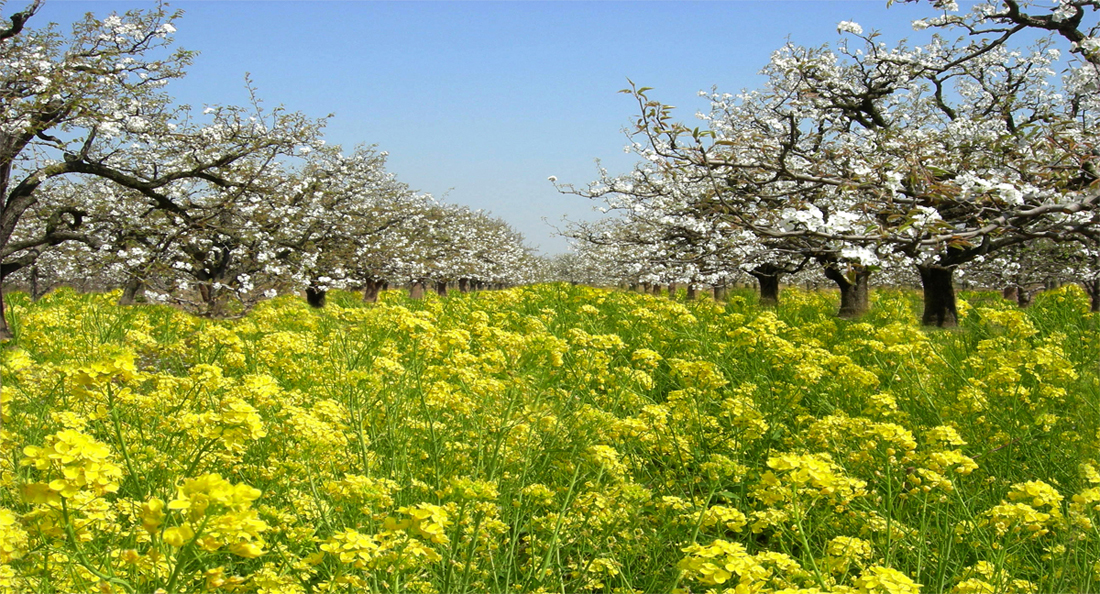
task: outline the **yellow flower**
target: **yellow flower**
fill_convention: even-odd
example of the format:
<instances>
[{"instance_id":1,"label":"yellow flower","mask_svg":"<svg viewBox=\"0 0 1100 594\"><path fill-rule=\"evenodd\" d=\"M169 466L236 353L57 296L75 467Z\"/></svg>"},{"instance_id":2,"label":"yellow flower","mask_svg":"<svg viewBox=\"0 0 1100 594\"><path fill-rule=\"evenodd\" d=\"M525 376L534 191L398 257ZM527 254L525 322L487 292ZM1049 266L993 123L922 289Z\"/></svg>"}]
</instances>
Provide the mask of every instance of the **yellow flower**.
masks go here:
<instances>
[{"instance_id":1,"label":"yellow flower","mask_svg":"<svg viewBox=\"0 0 1100 594\"><path fill-rule=\"evenodd\" d=\"M631 356L631 360L641 367L650 369L654 369L658 366L659 362L663 359L659 353L651 349L645 348L635 349Z\"/></svg>"},{"instance_id":2,"label":"yellow flower","mask_svg":"<svg viewBox=\"0 0 1100 594\"><path fill-rule=\"evenodd\" d=\"M922 586L918 584L901 572L891 568L880 566L872 566L866 570L853 582L859 594L918 594Z\"/></svg>"},{"instance_id":3,"label":"yellow flower","mask_svg":"<svg viewBox=\"0 0 1100 594\"><path fill-rule=\"evenodd\" d=\"M319 547L324 551L336 555L342 564L350 564L361 569L366 568L382 551L377 537L360 533L352 529L347 529L332 536Z\"/></svg>"},{"instance_id":4,"label":"yellow flower","mask_svg":"<svg viewBox=\"0 0 1100 594\"><path fill-rule=\"evenodd\" d=\"M756 558L748 554L744 546L739 543L716 539L709 545L693 544L681 550L688 555L678 563L678 567L683 573L684 578L697 581L707 586L723 585L736 575L738 590L757 591L749 588L760 585L771 577L771 571L760 564Z\"/></svg>"},{"instance_id":5,"label":"yellow flower","mask_svg":"<svg viewBox=\"0 0 1100 594\"><path fill-rule=\"evenodd\" d=\"M710 507L702 513L701 520L701 527L707 527L720 526L727 530L735 532L739 532L744 528L747 523L747 518L743 513L736 509L730 507L717 505Z\"/></svg>"},{"instance_id":6,"label":"yellow flower","mask_svg":"<svg viewBox=\"0 0 1100 594\"><path fill-rule=\"evenodd\" d=\"M28 446L23 449L25 457L20 464L24 466L33 466L37 469L55 477L47 483L48 489L66 498L73 498L79 491L86 490L96 495L117 492L123 470L112 462L113 457L107 445L74 429L66 429L46 437L44 447Z\"/></svg>"},{"instance_id":7,"label":"yellow flower","mask_svg":"<svg viewBox=\"0 0 1100 594\"><path fill-rule=\"evenodd\" d=\"M105 360L83 366L70 371L70 376L76 384L85 388L98 388L114 381L126 382L132 380L138 375L134 361L135 357L132 352L123 350L118 352L115 356Z\"/></svg>"},{"instance_id":8,"label":"yellow flower","mask_svg":"<svg viewBox=\"0 0 1100 594\"><path fill-rule=\"evenodd\" d=\"M443 544L449 543L449 539L445 532L446 527L451 523L446 510L439 506L426 503L420 503L415 506L399 508L399 512L409 515L413 519L412 528L416 533L427 538L433 542Z\"/></svg>"},{"instance_id":9,"label":"yellow flower","mask_svg":"<svg viewBox=\"0 0 1100 594\"><path fill-rule=\"evenodd\" d=\"M827 559L826 564L831 573L840 574L849 572L852 564L862 567L863 563L871 558L873 554L873 548L870 542L855 537L839 536L830 540L826 548Z\"/></svg>"},{"instance_id":10,"label":"yellow flower","mask_svg":"<svg viewBox=\"0 0 1100 594\"><path fill-rule=\"evenodd\" d=\"M1027 535L1038 537L1049 533L1049 528L1053 518L1051 514L1040 512L1029 505L1022 503L1003 503L995 506L983 513L983 523L992 526L999 535L1022 532Z\"/></svg>"},{"instance_id":11,"label":"yellow flower","mask_svg":"<svg viewBox=\"0 0 1100 594\"><path fill-rule=\"evenodd\" d=\"M791 498L791 489L810 491L837 500L842 503L866 494L866 483L861 480L847 477L827 454L795 454L789 453L770 457L766 464L776 472L764 472L756 496L767 505Z\"/></svg>"},{"instance_id":12,"label":"yellow flower","mask_svg":"<svg viewBox=\"0 0 1100 594\"><path fill-rule=\"evenodd\" d=\"M955 428L947 425L940 425L929 430L925 433L925 437L931 444L940 444L954 446L963 446L968 444L959 435Z\"/></svg>"},{"instance_id":13,"label":"yellow flower","mask_svg":"<svg viewBox=\"0 0 1100 594\"><path fill-rule=\"evenodd\" d=\"M190 524L185 523L179 526L171 527L166 529L163 534L163 540L168 544L177 548L183 546L194 538L195 534Z\"/></svg>"},{"instance_id":14,"label":"yellow flower","mask_svg":"<svg viewBox=\"0 0 1100 594\"><path fill-rule=\"evenodd\" d=\"M165 503L158 498L153 497L143 504L140 517L141 517L143 528L151 534L156 532L163 523L165 518Z\"/></svg>"},{"instance_id":15,"label":"yellow flower","mask_svg":"<svg viewBox=\"0 0 1100 594\"><path fill-rule=\"evenodd\" d=\"M200 518L205 514L209 506L216 505L232 510L240 510L246 508L262 494L259 490L244 484L232 484L216 473L212 473L196 478L185 479L177 491L177 498L168 504L168 510L186 510L192 519Z\"/></svg>"},{"instance_id":16,"label":"yellow flower","mask_svg":"<svg viewBox=\"0 0 1100 594\"><path fill-rule=\"evenodd\" d=\"M5 508L0 508L0 563L7 563L20 558L24 555L27 544L27 534L20 525L17 516L11 511Z\"/></svg>"},{"instance_id":17,"label":"yellow flower","mask_svg":"<svg viewBox=\"0 0 1100 594\"><path fill-rule=\"evenodd\" d=\"M1028 482L1014 484L1008 494L1008 500L1013 501L1025 501L1035 508L1047 506L1049 512L1055 515L1060 515L1060 504L1064 497L1056 489L1042 481L1028 481Z\"/></svg>"},{"instance_id":18,"label":"yellow flower","mask_svg":"<svg viewBox=\"0 0 1100 594\"><path fill-rule=\"evenodd\" d=\"M1088 483L1095 485L1100 484L1100 470L1095 462L1084 462L1079 467L1083 476Z\"/></svg>"}]
</instances>

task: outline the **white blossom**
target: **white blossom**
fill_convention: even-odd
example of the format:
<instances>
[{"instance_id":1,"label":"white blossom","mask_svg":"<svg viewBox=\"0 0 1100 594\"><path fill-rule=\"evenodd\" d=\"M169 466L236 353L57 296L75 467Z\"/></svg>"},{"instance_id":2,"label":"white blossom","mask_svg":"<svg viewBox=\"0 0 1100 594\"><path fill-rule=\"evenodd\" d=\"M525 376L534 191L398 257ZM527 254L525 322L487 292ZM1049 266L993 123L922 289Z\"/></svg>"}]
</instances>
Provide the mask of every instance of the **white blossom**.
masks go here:
<instances>
[{"instance_id":1,"label":"white blossom","mask_svg":"<svg viewBox=\"0 0 1100 594\"><path fill-rule=\"evenodd\" d=\"M837 26L838 33L851 33L857 35L861 35L863 31L862 27L857 23L850 21L841 21Z\"/></svg>"}]
</instances>

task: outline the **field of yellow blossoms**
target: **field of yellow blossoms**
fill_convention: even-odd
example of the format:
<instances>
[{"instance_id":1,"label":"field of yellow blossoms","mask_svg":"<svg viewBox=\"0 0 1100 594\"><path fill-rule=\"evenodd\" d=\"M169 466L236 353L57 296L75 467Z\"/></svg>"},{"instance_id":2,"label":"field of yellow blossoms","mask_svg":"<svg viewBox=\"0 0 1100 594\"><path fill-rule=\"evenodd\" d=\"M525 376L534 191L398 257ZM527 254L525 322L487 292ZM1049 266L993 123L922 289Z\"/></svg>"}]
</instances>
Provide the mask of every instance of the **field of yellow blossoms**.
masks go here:
<instances>
[{"instance_id":1,"label":"field of yellow blossoms","mask_svg":"<svg viewBox=\"0 0 1100 594\"><path fill-rule=\"evenodd\" d=\"M873 296L873 312L857 322L835 319L836 295L789 290L778 310L759 309L747 293L720 304L558 285L413 300L388 292L378 304L362 304L350 293L332 295L325 310L311 310L302 299L282 297L262 304L243 320L209 322L160 306L115 307L117 296L57 291L34 303L20 293L10 297L16 337L2 353L3 422L0 449L0 592L722 592L962 593L1100 591L1100 321L1075 286L1048 292L1023 311L991 294L963 294L960 330L923 330L915 317L917 294L881 290Z\"/></svg>"}]
</instances>

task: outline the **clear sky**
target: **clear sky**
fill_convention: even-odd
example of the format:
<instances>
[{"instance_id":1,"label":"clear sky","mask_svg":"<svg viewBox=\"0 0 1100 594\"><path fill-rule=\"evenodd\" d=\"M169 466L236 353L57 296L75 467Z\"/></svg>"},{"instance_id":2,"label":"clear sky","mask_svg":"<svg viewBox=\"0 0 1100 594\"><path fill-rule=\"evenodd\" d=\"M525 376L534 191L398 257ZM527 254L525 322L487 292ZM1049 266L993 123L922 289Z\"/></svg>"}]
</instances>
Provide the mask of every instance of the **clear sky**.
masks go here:
<instances>
[{"instance_id":1,"label":"clear sky","mask_svg":"<svg viewBox=\"0 0 1100 594\"><path fill-rule=\"evenodd\" d=\"M551 175L579 186L597 178L596 158L613 173L628 171L635 160L623 151L636 105L631 97L616 93L631 81L654 88L650 97L677 106L682 120L709 106L696 93L712 88L733 93L760 85L757 73L787 40L807 46L838 42L837 23L846 19L883 32L885 43L914 36L909 23L933 14L927 4L886 6L886 0L789 0L709 2L463 2L179 1L170 3L185 12L175 37L179 46L200 52L187 77L168 86L179 101L193 105L246 103L244 77L248 72L267 106L281 105L317 117L334 113L326 132L327 141L349 147L371 143L390 153L389 169L414 189L489 212L506 220L543 254L563 253L568 246L543 219L560 226L561 217L593 218L592 204L578 197L559 194L546 179ZM87 11L100 16L152 3L80 0L48 0L34 22L68 25ZM10 0L5 12L17 10L21 3Z\"/></svg>"}]
</instances>

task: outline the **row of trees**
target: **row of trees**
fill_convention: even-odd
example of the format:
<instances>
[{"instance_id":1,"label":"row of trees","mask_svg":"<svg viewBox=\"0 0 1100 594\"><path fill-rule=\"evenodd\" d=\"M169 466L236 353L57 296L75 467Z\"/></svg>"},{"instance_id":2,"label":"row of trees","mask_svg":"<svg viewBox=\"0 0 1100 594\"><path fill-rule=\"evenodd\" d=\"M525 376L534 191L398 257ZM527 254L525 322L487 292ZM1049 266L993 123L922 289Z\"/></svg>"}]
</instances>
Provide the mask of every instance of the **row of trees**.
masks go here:
<instances>
[{"instance_id":1,"label":"row of trees","mask_svg":"<svg viewBox=\"0 0 1100 594\"><path fill-rule=\"evenodd\" d=\"M519 234L501 220L463 206L440 204L427 195L415 194L384 169L385 155L367 147L345 156L338 147L318 146L293 171L273 167L270 188L212 201L205 191L181 202L181 212L149 208L133 190L93 176L52 188L50 207L81 213L81 241L70 241L33 254L33 261L11 277L41 292L47 283L77 283L93 287L124 286L123 303L130 303L139 295L176 304L206 316L242 312L260 299L282 292L304 290L311 304L322 307L329 289L361 289L366 300L373 301L385 284L409 284L415 293L429 286L444 293L450 284L463 291L480 286L526 282L534 260ZM27 216L19 232L28 237L40 235L48 220L35 211Z\"/></svg>"},{"instance_id":2,"label":"row of trees","mask_svg":"<svg viewBox=\"0 0 1100 594\"><path fill-rule=\"evenodd\" d=\"M914 274L924 288L924 324L950 326L957 322L954 289L955 272L963 267L974 276L1019 285L1067 273L1087 286L1096 309L1100 305L1100 148L1097 144L1100 66L1096 0L1060 0L1046 10L1015 0L987 1L960 15L953 1L930 2L940 15L914 23L915 28L938 30L925 45L887 44L855 23L842 22L837 29L847 37L836 48L788 45L777 51L762 72L768 80L762 88L737 94L703 93L711 103L698 128L675 121L671 107L649 98L650 88L630 86L639 110L631 147L641 160L631 173L615 177L602 170L600 179L580 189L564 183L558 189L601 201L614 218L572 225L569 231L588 258L613 263L626 283L728 284L744 273L756 279L764 301L777 301L780 278L814 267L841 291L841 315L856 316L868 309L867 290L872 273L894 282ZM1032 40L1025 50L1014 43L1024 37ZM1068 41L1068 58L1055 46ZM964 34L953 40L942 35L954 31Z\"/></svg>"},{"instance_id":3,"label":"row of trees","mask_svg":"<svg viewBox=\"0 0 1100 594\"><path fill-rule=\"evenodd\" d=\"M266 109L253 92L250 106L206 106L202 111L174 104L164 85L183 76L194 54L172 47L171 38L180 15L160 7L97 19L90 14L63 36L54 25L38 29L27 27L42 3L38 0L0 21L0 147L0 280L46 283L98 279L105 285L126 286L124 301L142 294L186 304L207 315L225 313L233 302L239 309L278 289L307 290L313 304L320 305L328 288L362 287L370 299L384 283L434 284L437 291L454 282L464 288L478 284L520 282L531 256L520 235L502 221L464 207L443 204L412 191L385 170L385 153L363 146L348 154L323 142L324 121L280 108ZM9 334L0 297L0 337Z\"/></svg>"}]
</instances>

